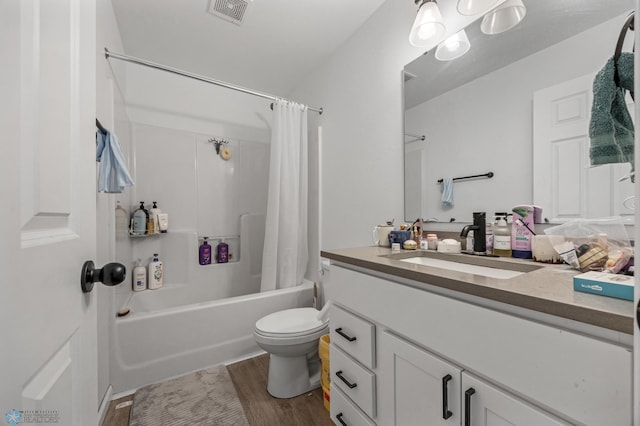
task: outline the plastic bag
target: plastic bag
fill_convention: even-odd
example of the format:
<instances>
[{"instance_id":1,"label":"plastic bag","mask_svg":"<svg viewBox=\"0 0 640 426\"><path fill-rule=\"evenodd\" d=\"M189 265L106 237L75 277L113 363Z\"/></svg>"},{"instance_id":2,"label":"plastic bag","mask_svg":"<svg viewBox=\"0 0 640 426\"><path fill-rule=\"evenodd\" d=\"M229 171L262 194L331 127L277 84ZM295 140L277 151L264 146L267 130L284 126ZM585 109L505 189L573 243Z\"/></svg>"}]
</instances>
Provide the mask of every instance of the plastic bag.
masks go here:
<instances>
[{"instance_id":1,"label":"plastic bag","mask_svg":"<svg viewBox=\"0 0 640 426\"><path fill-rule=\"evenodd\" d=\"M622 218L618 217L610 217L598 219L575 219L560 225L546 229L544 234L562 236L564 239L554 241L554 248L566 263L583 272L595 270L617 273L629 262L633 252Z\"/></svg>"}]
</instances>

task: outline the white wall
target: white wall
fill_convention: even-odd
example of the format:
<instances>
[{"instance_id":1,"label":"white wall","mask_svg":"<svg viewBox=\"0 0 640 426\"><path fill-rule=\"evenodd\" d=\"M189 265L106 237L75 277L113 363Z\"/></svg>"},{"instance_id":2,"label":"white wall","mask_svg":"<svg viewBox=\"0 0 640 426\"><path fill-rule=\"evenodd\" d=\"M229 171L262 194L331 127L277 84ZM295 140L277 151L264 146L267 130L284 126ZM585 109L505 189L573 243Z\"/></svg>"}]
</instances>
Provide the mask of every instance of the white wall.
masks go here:
<instances>
[{"instance_id":1,"label":"white wall","mask_svg":"<svg viewBox=\"0 0 640 426\"><path fill-rule=\"evenodd\" d=\"M533 168L532 164L533 140L533 92L587 74L597 72L612 54L620 29L626 18L625 14L480 78L406 111L406 125L412 132L429 135L426 141L409 144L408 148L413 149L418 145L423 145L423 195L422 217L447 221L453 216L458 221L472 221L472 211L485 211L491 214L497 211L509 211L515 205L533 203ZM442 207L440 186L435 183L440 178L480 174L491 171L495 173L495 178L454 183L454 207Z\"/></svg>"},{"instance_id":2,"label":"white wall","mask_svg":"<svg viewBox=\"0 0 640 426\"><path fill-rule=\"evenodd\" d=\"M115 132L126 157L131 158L129 151L130 144L129 121L124 106L122 94L125 70L122 64L111 64L104 58L104 48L107 47L112 50L122 50L122 43L110 0L98 0L96 7L97 18L96 39L96 116L106 128ZM130 245L116 240L114 229L114 210L116 200L120 200L124 205L129 205L129 189L122 194L117 195L100 193L96 194L97 212L97 254L96 263L99 267L107 263L117 261L127 265L131 256ZM98 293L98 394L99 404L108 390L110 382L110 372L109 361L110 345L109 336L116 310L115 295L121 286L126 286L127 279L124 284L114 288L101 285L94 287Z\"/></svg>"},{"instance_id":3,"label":"white wall","mask_svg":"<svg viewBox=\"0 0 640 426\"><path fill-rule=\"evenodd\" d=\"M325 111L317 120L323 127L321 217L321 238L323 248L370 245L372 227L394 217L399 222L403 216L403 127L401 69L422 52L408 44L408 34L416 12L414 2L408 1L387 0L372 16L355 35L336 52L325 65L311 75L292 93L291 97L309 104L323 107Z\"/></svg>"}]
</instances>

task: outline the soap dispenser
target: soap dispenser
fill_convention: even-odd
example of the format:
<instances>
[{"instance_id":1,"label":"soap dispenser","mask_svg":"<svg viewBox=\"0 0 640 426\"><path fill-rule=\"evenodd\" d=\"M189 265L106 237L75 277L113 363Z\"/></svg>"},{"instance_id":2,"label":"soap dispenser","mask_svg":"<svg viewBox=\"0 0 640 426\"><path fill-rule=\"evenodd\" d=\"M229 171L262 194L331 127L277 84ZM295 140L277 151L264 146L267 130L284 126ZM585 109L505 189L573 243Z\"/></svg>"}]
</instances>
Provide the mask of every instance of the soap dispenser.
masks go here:
<instances>
[{"instance_id":1,"label":"soap dispenser","mask_svg":"<svg viewBox=\"0 0 640 426\"><path fill-rule=\"evenodd\" d=\"M140 236L141 235L145 235L147 230L147 218L148 216L142 200L140 206L133 214L132 225L132 234Z\"/></svg>"},{"instance_id":2,"label":"soap dispenser","mask_svg":"<svg viewBox=\"0 0 640 426\"><path fill-rule=\"evenodd\" d=\"M506 216L496 216L497 220L496 225L493 232L493 254L498 256L505 257L512 257L511 242L511 231L509 225L508 227Z\"/></svg>"}]
</instances>

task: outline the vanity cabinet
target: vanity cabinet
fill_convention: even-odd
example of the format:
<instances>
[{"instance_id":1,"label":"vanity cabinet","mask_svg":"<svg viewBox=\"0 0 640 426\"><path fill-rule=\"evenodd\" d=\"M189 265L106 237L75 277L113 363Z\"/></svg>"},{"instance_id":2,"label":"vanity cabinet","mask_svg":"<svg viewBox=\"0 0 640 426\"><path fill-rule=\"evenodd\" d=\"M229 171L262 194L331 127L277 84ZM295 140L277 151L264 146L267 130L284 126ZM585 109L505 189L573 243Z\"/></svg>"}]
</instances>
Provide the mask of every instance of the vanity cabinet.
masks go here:
<instances>
[{"instance_id":1,"label":"vanity cabinet","mask_svg":"<svg viewBox=\"0 0 640 426\"><path fill-rule=\"evenodd\" d=\"M347 265L332 263L329 268L324 294L335 302L329 314L331 333L331 384L337 396L332 393L331 417L336 424L414 425L418 424L441 425L501 426L511 424L536 426L577 424L584 425L632 425L632 351L630 347L600 337L585 324L579 333L535 319L504 312L414 285L408 280L395 281L393 276L377 276L375 272ZM353 380L357 383L361 396L348 387ZM364 421L345 421L348 416Z\"/></svg>"}]
</instances>

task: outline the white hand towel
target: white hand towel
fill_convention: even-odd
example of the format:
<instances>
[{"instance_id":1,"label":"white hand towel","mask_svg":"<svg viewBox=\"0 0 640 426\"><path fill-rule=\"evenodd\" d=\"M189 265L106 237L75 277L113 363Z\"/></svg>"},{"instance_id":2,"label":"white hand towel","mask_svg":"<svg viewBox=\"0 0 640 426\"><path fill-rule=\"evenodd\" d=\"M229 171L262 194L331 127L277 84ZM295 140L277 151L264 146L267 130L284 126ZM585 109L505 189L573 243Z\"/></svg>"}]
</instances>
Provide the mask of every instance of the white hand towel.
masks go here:
<instances>
[{"instance_id":1,"label":"white hand towel","mask_svg":"<svg viewBox=\"0 0 640 426\"><path fill-rule=\"evenodd\" d=\"M442 197L441 201L443 206L448 207L453 207L453 178L443 178L442 183Z\"/></svg>"}]
</instances>

